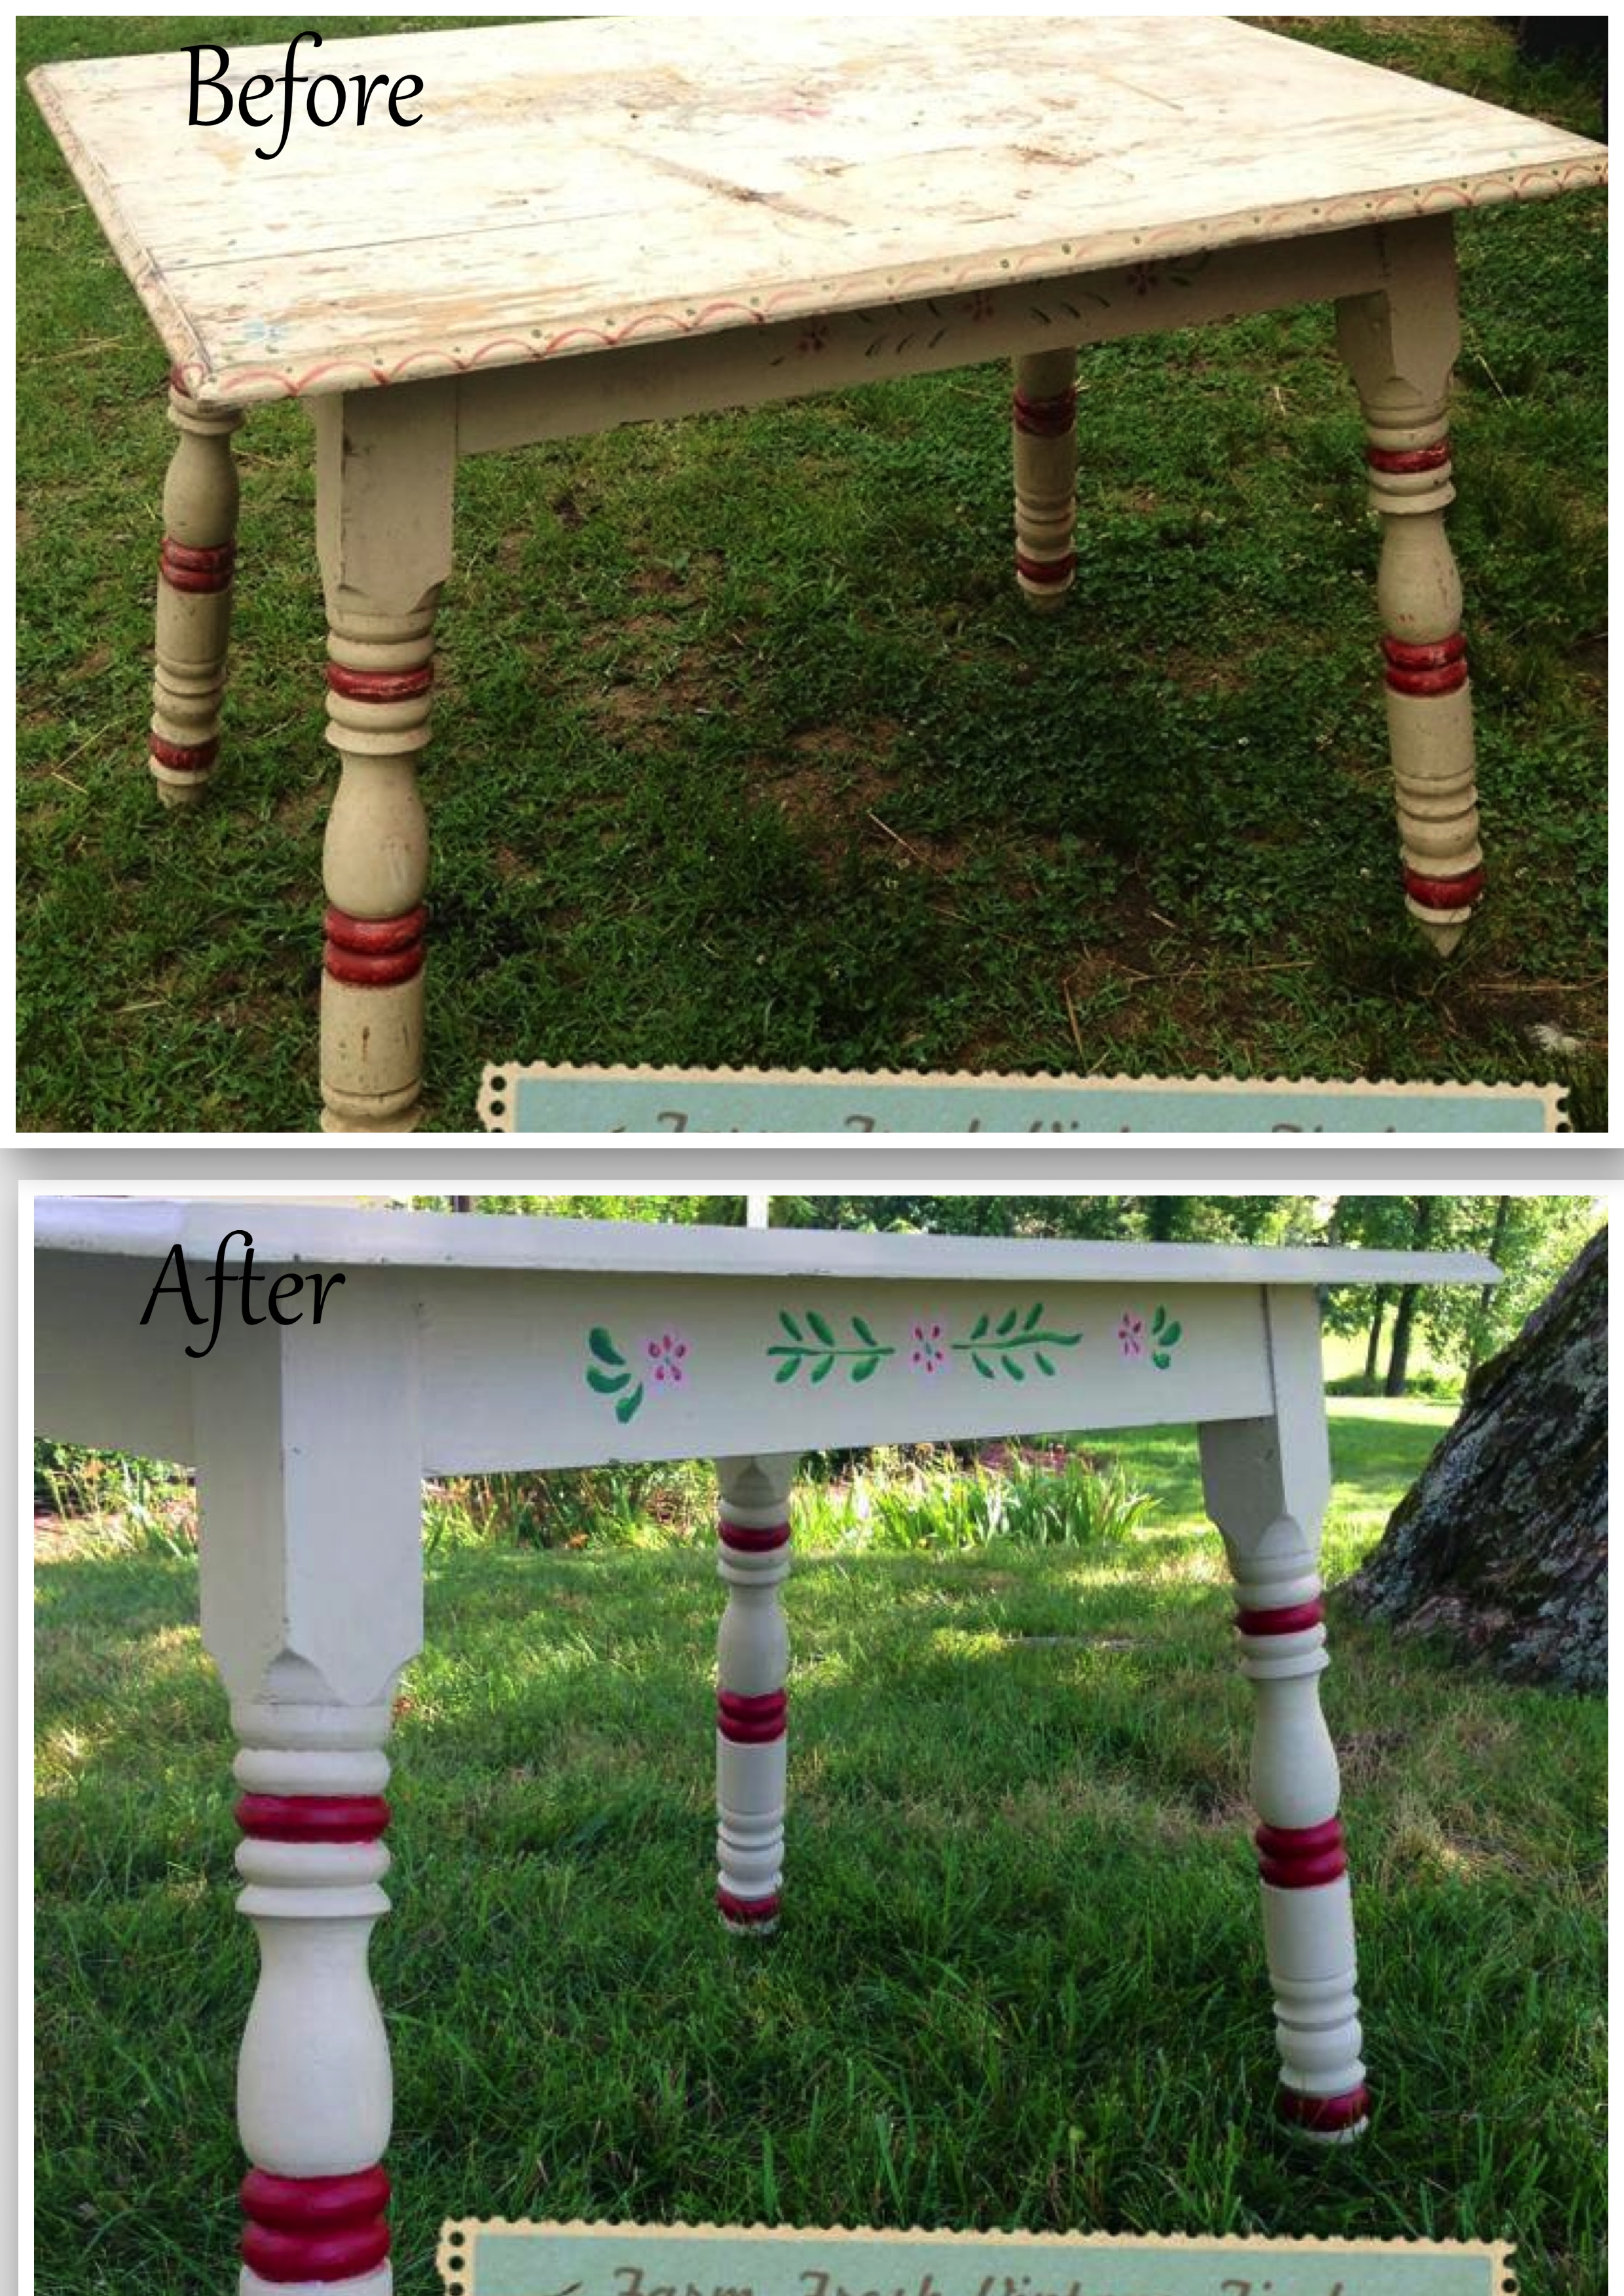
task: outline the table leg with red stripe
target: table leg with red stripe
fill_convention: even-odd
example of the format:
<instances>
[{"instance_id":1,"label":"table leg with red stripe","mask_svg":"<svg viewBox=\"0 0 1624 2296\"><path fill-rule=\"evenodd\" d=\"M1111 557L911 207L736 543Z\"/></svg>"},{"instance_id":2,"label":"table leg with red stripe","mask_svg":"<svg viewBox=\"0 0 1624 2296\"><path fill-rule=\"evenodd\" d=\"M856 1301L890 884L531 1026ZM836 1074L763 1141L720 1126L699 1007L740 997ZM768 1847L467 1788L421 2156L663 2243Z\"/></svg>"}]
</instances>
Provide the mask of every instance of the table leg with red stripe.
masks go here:
<instances>
[{"instance_id":1,"label":"table leg with red stripe","mask_svg":"<svg viewBox=\"0 0 1624 2296\"><path fill-rule=\"evenodd\" d=\"M149 742L149 766L160 797L167 806L185 807L200 801L215 769L220 744L220 714L226 686L239 502L238 477L230 439L244 418L235 407L201 406L171 378L168 417L180 435L166 479L156 604L153 709Z\"/></svg>"},{"instance_id":2,"label":"table leg with red stripe","mask_svg":"<svg viewBox=\"0 0 1624 2296\"><path fill-rule=\"evenodd\" d=\"M1265 1939L1281 2064L1280 2113L1296 2132L1323 2141L1349 2141L1363 2130L1368 2115L1349 1883L1339 1816L1340 1780L1335 1751L1319 1703L1319 1677L1327 1665L1318 1552L1330 1482L1316 1294L1270 1291L1265 1297L1266 1334L1275 1391L1275 1416L1200 1428L1206 1507L1220 1531L1233 1578L1241 1669L1256 1698L1249 1786L1259 1823L1256 1831Z\"/></svg>"},{"instance_id":3,"label":"table leg with red stripe","mask_svg":"<svg viewBox=\"0 0 1624 2296\"><path fill-rule=\"evenodd\" d=\"M203 1639L228 1691L236 1742L238 1908L254 1930L260 1966L236 2064L237 2124L247 2171L237 2190L242 2214L240 2296L390 2296L390 2178L383 2163L392 2124L391 2049L367 1963L373 1929L388 1911L389 1740L397 1679L422 1640L421 1487L414 1338L382 1291L344 1299L344 1341L326 1344L306 1325L245 1331L193 1369Z\"/></svg>"},{"instance_id":4,"label":"table leg with red stripe","mask_svg":"<svg viewBox=\"0 0 1624 2296\"><path fill-rule=\"evenodd\" d=\"M328 611L327 738L340 755L341 773L324 843L325 906L321 1062L324 1129L336 1132L412 1130L419 1119L423 1051L429 832L418 786L418 763L430 738L436 607L451 564L455 444L455 397L449 386L399 395L376 390L312 402L317 434L317 534Z\"/></svg>"},{"instance_id":5,"label":"table leg with red stripe","mask_svg":"<svg viewBox=\"0 0 1624 2296\"><path fill-rule=\"evenodd\" d=\"M1013 421L1017 581L1029 603L1038 611L1057 609L1076 575L1076 349L1070 348L1021 356L1015 359Z\"/></svg>"},{"instance_id":6,"label":"table leg with red stripe","mask_svg":"<svg viewBox=\"0 0 1624 2296\"><path fill-rule=\"evenodd\" d=\"M717 1762L718 1909L726 1927L739 1934L765 1935L776 1927L779 1915L786 1791L788 1636L781 1593L790 1568L789 1500L797 1462L793 1455L719 1459L718 1572L729 1592L718 1634Z\"/></svg>"},{"instance_id":7,"label":"table leg with red stripe","mask_svg":"<svg viewBox=\"0 0 1624 2296\"><path fill-rule=\"evenodd\" d=\"M1446 216L1390 230L1383 242L1391 278L1386 291L1347 299L1338 305L1338 344L1357 384L1366 426L1370 501L1383 530L1378 581L1390 745L1396 787L1407 907L1440 955L1456 947L1486 883L1476 806L1474 741L1459 576L1445 530L1444 513L1454 495L1447 408L1459 333L1451 227Z\"/></svg>"}]
</instances>

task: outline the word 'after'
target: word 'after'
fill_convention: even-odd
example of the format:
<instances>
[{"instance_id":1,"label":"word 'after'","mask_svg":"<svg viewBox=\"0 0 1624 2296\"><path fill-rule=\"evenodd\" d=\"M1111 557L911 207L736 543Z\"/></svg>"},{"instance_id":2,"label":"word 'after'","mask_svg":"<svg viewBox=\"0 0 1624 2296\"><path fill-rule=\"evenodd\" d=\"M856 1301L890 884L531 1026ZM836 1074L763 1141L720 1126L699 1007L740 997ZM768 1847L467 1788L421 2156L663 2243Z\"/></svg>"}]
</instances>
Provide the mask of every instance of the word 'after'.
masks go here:
<instances>
[{"instance_id":1,"label":"word 'after'","mask_svg":"<svg viewBox=\"0 0 1624 2296\"><path fill-rule=\"evenodd\" d=\"M216 127L230 119L234 110L248 127L270 127L273 119L250 108L263 103L279 85L282 90L282 132L273 152L256 146L254 155L269 161L281 154L291 131L295 86L305 87L304 109L312 126L330 127L344 118L349 103L349 87L355 88L355 122L365 125L369 106L379 89L388 90L385 104L390 120L405 128L420 123L422 113L405 117L397 105L423 94L422 77L409 73L392 82L387 74L353 74L348 83L336 74L295 72L296 49L302 39L319 48L322 36L312 30L298 33L289 44L284 69L277 78L265 72L251 74L236 87L227 80L231 62L226 49L215 44L200 44L186 50L192 60L187 125ZM206 88L216 93L221 106L207 120L200 116L199 96ZM214 70L205 77L201 65L205 52L217 60Z\"/></svg>"},{"instance_id":2,"label":"word 'after'","mask_svg":"<svg viewBox=\"0 0 1624 2296\"><path fill-rule=\"evenodd\" d=\"M269 1321L284 1327L299 1323L305 1314L302 1305L286 1313L281 1303L284 1292L291 1300L301 1293L308 1282L312 1291L311 1322L319 1324L329 1291L346 1281L342 1272L325 1276L313 1270L308 1276L287 1270L272 1280L254 1268L252 1233L235 1228L220 1238L211 1273L203 1280L214 1286L212 1328L207 1348L185 1347L187 1356L201 1360L210 1353L219 1334L226 1284L241 1281L240 1304L243 1324L253 1326L265 1324L268 1316L252 1313L251 1285L270 1282L267 1303ZM171 1247L139 1322L145 1327L160 1297L168 1294L180 1298L189 1322L196 1327L209 1320L194 1307L184 1248L178 1242ZM226 1267L227 1246L239 1236L246 1245L241 1269ZM165 1281L172 1268L177 1280L172 1285Z\"/></svg>"}]
</instances>

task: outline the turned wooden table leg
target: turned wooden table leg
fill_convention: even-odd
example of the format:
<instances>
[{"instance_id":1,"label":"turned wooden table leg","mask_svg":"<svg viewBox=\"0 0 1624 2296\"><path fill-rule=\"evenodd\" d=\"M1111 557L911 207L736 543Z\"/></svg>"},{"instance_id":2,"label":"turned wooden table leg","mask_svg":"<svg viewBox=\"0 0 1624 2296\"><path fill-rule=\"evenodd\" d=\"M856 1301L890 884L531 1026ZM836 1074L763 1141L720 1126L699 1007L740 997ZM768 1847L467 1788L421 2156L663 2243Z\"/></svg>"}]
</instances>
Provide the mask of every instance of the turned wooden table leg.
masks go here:
<instances>
[{"instance_id":1,"label":"turned wooden table leg","mask_svg":"<svg viewBox=\"0 0 1624 2296\"><path fill-rule=\"evenodd\" d=\"M1478 832L1472 703L1461 620L1463 592L1444 527L1444 510L1454 498L1446 410L1460 332L1451 226L1444 217L1392 228L1384 242L1390 274L1385 289L1338 304L1338 341L1357 388L1366 426L1371 505L1382 519L1382 542L1377 594L1382 622L1390 751L1396 784L1407 906L1440 955L1449 954L1460 939L1486 880Z\"/></svg>"},{"instance_id":2,"label":"turned wooden table leg","mask_svg":"<svg viewBox=\"0 0 1624 2296\"><path fill-rule=\"evenodd\" d=\"M195 1373L203 1636L231 1694L242 1890L237 1904L256 1931L261 1965L239 2056L236 2115L249 2170L239 2190L244 2220L239 2296L279 2296L318 2284L325 2296L390 2296L389 2178L381 2162L391 2132L392 2084L389 2042L366 1964L371 1930L386 1911L387 1741L395 1678L421 1640L420 1496L409 1332L390 1332L359 1300L345 1302L347 1333L354 1350L243 1333L234 1357ZM378 1448L357 1438L360 1429L376 1430Z\"/></svg>"},{"instance_id":3,"label":"turned wooden table leg","mask_svg":"<svg viewBox=\"0 0 1624 2296\"><path fill-rule=\"evenodd\" d=\"M1250 1790L1261 1822L1257 1830L1265 1938L1282 2063L1281 2114L1298 2133L1324 2142L1349 2142L1365 2129L1370 2108L1361 2051L1352 1907L1339 1811L1338 1765L1319 1704L1317 1677L1327 1663L1316 1554L1330 1480L1322 1403L1317 1307L1312 1293L1269 1294L1270 1338L1279 1400L1276 1418L1202 1426L1201 1446L1207 1507L1221 1532L1234 1582L1241 1668L1257 1696Z\"/></svg>"},{"instance_id":4,"label":"turned wooden table leg","mask_svg":"<svg viewBox=\"0 0 1624 2296\"><path fill-rule=\"evenodd\" d=\"M786 1787L788 1636L780 1597L790 1567L790 1495L797 1462L794 1456L719 1459L719 1574L729 1590L718 1636L717 1767L718 1877L717 1900L722 1921L735 1934L764 1935L776 1927L779 1914Z\"/></svg>"},{"instance_id":5,"label":"turned wooden table leg","mask_svg":"<svg viewBox=\"0 0 1624 2296\"><path fill-rule=\"evenodd\" d=\"M418 1121L422 1061L428 827L417 786L418 757L429 741L435 610L451 564L455 445L454 385L436 383L313 400L317 438L317 530L329 622L328 737L341 757L341 775L324 837L325 953L322 995L323 1127L329 1131L411 1130Z\"/></svg>"},{"instance_id":6,"label":"turned wooden table leg","mask_svg":"<svg viewBox=\"0 0 1624 2296\"><path fill-rule=\"evenodd\" d=\"M164 529L157 590L153 709L149 742L149 765L160 799L170 807L198 803L215 769L219 747L221 707L226 684L240 488L230 439L243 419L239 409L199 406L171 377L168 418L181 435L168 470L163 497Z\"/></svg>"},{"instance_id":7,"label":"turned wooden table leg","mask_svg":"<svg viewBox=\"0 0 1624 2296\"><path fill-rule=\"evenodd\" d=\"M1049 611L1058 607L1075 577L1076 452L1076 350L1070 348L1021 356L1015 359L1013 409L1017 580L1032 608Z\"/></svg>"}]
</instances>

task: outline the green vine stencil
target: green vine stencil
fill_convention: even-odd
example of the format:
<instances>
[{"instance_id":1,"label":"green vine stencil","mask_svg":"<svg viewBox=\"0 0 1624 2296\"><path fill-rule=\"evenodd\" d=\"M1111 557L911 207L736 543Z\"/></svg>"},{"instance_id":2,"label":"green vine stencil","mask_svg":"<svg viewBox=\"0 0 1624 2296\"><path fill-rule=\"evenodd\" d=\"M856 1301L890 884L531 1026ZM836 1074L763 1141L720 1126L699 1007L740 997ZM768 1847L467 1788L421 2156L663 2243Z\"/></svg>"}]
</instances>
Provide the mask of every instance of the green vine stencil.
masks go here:
<instances>
[{"instance_id":1,"label":"green vine stencil","mask_svg":"<svg viewBox=\"0 0 1624 2296\"><path fill-rule=\"evenodd\" d=\"M585 1374L587 1386L599 1395L619 1397L614 1406L616 1419L624 1425L635 1416L644 1399L644 1390L642 1379L634 1379L634 1373L606 1329L601 1326L591 1329L586 1345L595 1361L588 1364Z\"/></svg>"},{"instance_id":2,"label":"green vine stencil","mask_svg":"<svg viewBox=\"0 0 1624 2296\"><path fill-rule=\"evenodd\" d=\"M980 1316L967 1340L951 1342L954 1351L968 1353L974 1369L985 1379L994 1380L999 1365L1006 1376L1020 1383L1026 1378L1026 1364L1021 1359L1023 1352L1044 1377L1054 1375L1056 1366L1044 1350L1074 1347L1080 1343L1081 1332L1065 1333L1042 1329L1043 1304L1034 1304L1022 1318L1020 1308L1010 1308L993 1328L988 1313Z\"/></svg>"},{"instance_id":3,"label":"green vine stencil","mask_svg":"<svg viewBox=\"0 0 1624 2296\"><path fill-rule=\"evenodd\" d=\"M896 1348L878 1341L866 1320L854 1314L849 1319L855 1342L849 1344L837 1341L833 1326L818 1310L802 1310L803 1322L783 1308L777 1317L791 1344L777 1344L766 1349L769 1358L780 1358L774 1382L781 1384L794 1379L803 1367L809 1367L809 1384L819 1383L830 1375L838 1361L845 1360L853 1384L869 1379L883 1359L896 1354Z\"/></svg>"},{"instance_id":4,"label":"green vine stencil","mask_svg":"<svg viewBox=\"0 0 1624 2296\"><path fill-rule=\"evenodd\" d=\"M1171 1352L1182 1337L1182 1325L1169 1317L1164 1306L1158 1304L1153 1312L1151 1327L1151 1352L1152 1364L1159 1369L1169 1368Z\"/></svg>"}]
</instances>

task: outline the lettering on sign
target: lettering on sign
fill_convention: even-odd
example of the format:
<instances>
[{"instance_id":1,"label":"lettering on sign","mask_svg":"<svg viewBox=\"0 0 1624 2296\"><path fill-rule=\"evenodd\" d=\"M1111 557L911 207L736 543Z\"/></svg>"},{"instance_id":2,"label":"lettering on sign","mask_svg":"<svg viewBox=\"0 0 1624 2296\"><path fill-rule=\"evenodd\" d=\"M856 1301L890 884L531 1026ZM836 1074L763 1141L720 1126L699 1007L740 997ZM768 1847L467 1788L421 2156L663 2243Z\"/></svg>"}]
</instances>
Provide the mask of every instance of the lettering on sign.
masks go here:
<instances>
[{"instance_id":1,"label":"lettering on sign","mask_svg":"<svg viewBox=\"0 0 1624 2296\"><path fill-rule=\"evenodd\" d=\"M319 1324L330 1292L347 1280L341 1272L329 1275L284 1271L272 1279L254 1268L253 1236L246 1229L233 1229L220 1238L212 1270L199 1278L200 1285L213 1286L211 1328L207 1347L186 1346L186 1356L201 1360L211 1352L219 1336L227 1284L241 1283L239 1301L242 1324L258 1327L268 1320L283 1328L301 1322L308 1305L312 1323ZM168 1253L139 1322L147 1326L161 1297L178 1297L189 1323L198 1328L211 1320L196 1308L184 1247L177 1242ZM240 1236L246 1245L240 1267L226 1267L227 1247ZM265 1315L253 1313L252 1285L269 1283ZM309 1299L303 1299L308 1284Z\"/></svg>"},{"instance_id":2,"label":"lettering on sign","mask_svg":"<svg viewBox=\"0 0 1624 2296\"><path fill-rule=\"evenodd\" d=\"M365 125L380 90L387 92L378 102L374 118L382 112L397 127L410 127L421 122L422 112L406 114L398 107L422 94L425 82L414 73L391 81L387 74L353 74L348 82L336 73L296 71L296 52L301 40L318 49L323 45L320 34L308 29L291 40L282 74L253 73L238 85L231 81L229 51L216 44L199 44L185 50L191 60L187 125L217 127L237 114L246 125L257 129L271 128L276 119L275 90L280 87L280 134L273 150L255 146L255 157L274 160L286 146L292 124L295 86L304 88L304 114L315 127L331 127L350 115L352 88L355 124ZM207 92L215 106L208 117L200 111L200 97ZM216 60L213 70L205 74L201 63L205 53Z\"/></svg>"}]
</instances>

